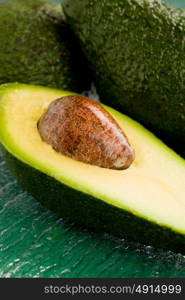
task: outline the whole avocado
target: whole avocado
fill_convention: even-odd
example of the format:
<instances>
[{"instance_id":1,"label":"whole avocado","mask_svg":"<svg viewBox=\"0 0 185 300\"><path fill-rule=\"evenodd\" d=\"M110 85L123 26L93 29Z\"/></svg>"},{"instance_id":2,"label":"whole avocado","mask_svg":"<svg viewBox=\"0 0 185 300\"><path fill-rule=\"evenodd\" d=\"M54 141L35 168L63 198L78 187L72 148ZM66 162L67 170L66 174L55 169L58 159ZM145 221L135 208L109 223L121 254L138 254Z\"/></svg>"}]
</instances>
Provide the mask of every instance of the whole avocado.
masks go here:
<instances>
[{"instance_id":1,"label":"whole avocado","mask_svg":"<svg viewBox=\"0 0 185 300\"><path fill-rule=\"evenodd\" d=\"M68 22L81 43L82 48L94 73L99 94L105 102L123 112L128 114L142 123L149 128L169 144L177 151L183 155L185 139L185 11L171 7L159 0L82 0L64 0L63 3L64 12Z\"/></svg>"},{"instance_id":2,"label":"whole avocado","mask_svg":"<svg viewBox=\"0 0 185 300\"><path fill-rule=\"evenodd\" d=\"M12 0L6 2L0 3L0 84L10 82L18 82L42 85L46 86L73 90L74 91L81 91L89 86L89 80L87 75L88 71L85 65L84 57L79 49L78 44L71 31L65 23L61 5L47 1L41 0Z\"/></svg>"}]
</instances>

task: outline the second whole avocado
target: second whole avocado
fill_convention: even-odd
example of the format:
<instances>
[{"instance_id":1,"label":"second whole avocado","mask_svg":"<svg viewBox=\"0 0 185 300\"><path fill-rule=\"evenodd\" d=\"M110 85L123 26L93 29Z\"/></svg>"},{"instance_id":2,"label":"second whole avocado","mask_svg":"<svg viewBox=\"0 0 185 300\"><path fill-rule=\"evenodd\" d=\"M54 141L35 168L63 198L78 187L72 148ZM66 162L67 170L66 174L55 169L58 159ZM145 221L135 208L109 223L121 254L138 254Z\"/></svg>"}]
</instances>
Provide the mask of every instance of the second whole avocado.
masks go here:
<instances>
[{"instance_id":1,"label":"second whole avocado","mask_svg":"<svg viewBox=\"0 0 185 300\"><path fill-rule=\"evenodd\" d=\"M89 88L90 80L84 57L76 40L73 34L64 21L64 17L60 3L55 3L45 0L11 0L0 3L0 83L17 82L41 85L57 88L68 89L77 92Z\"/></svg>"},{"instance_id":2,"label":"second whole avocado","mask_svg":"<svg viewBox=\"0 0 185 300\"><path fill-rule=\"evenodd\" d=\"M159 0L100 0L63 0L63 6L67 21L80 41L83 50L93 71L98 91L102 99L110 105L131 116L142 123L149 128L181 154L184 154L185 132L185 11L180 9L174 8Z\"/></svg>"}]
</instances>

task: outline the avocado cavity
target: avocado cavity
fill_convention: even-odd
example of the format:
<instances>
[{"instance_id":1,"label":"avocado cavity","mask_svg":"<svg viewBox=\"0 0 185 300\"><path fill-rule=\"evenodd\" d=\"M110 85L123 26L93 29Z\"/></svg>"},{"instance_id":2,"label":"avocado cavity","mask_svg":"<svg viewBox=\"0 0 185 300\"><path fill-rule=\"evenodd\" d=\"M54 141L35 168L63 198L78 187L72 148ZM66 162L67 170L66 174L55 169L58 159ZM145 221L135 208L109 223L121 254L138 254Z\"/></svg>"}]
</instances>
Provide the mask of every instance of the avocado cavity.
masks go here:
<instances>
[{"instance_id":1,"label":"avocado cavity","mask_svg":"<svg viewBox=\"0 0 185 300\"><path fill-rule=\"evenodd\" d=\"M58 152L79 161L105 168L122 170L123 169L127 169L132 163L135 157L135 152L129 143L127 138L123 131L111 115L98 103L86 97L75 95L63 97L52 102L45 113L38 122L38 129L41 137L45 142L49 144Z\"/></svg>"}]
</instances>

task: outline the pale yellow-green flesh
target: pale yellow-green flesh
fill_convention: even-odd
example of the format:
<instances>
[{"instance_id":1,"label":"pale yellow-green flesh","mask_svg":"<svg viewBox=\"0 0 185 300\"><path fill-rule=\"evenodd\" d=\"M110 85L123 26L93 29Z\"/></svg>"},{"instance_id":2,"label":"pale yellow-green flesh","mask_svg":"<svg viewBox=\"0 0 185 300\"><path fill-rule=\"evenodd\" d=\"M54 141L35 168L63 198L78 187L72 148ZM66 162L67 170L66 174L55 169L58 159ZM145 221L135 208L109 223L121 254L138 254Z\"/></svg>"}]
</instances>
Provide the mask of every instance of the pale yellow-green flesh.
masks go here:
<instances>
[{"instance_id":1,"label":"pale yellow-green flesh","mask_svg":"<svg viewBox=\"0 0 185 300\"><path fill-rule=\"evenodd\" d=\"M136 159L129 169L121 171L101 168L76 161L57 153L48 145L41 140L37 128L37 122L50 103L54 100L60 97L71 93L54 90L38 87L22 85L13 85L1 94L0 109L0 141L6 147L8 151L21 160L73 188L94 196L106 202L132 212L136 215L170 228L178 232L185 233L185 161L167 147L148 131L136 122L112 109L106 106L104 106L112 115L122 128L126 134L131 144L135 148L136 154Z\"/></svg>"}]
</instances>

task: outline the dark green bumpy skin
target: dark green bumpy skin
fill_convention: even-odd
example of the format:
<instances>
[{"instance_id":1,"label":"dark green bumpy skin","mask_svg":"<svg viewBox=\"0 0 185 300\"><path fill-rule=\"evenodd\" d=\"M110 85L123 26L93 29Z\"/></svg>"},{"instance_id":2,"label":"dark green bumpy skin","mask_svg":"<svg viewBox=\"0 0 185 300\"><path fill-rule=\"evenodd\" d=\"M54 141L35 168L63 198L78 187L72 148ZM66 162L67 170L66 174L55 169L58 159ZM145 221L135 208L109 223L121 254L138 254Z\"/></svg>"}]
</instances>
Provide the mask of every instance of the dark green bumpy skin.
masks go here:
<instances>
[{"instance_id":1,"label":"dark green bumpy skin","mask_svg":"<svg viewBox=\"0 0 185 300\"><path fill-rule=\"evenodd\" d=\"M81 91L89 87L90 80L84 57L76 40L73 34L64 21L61 5L42 0L11 0L0 4L0 83L17 82L41 85L56 88L68 89L74 91Z\"/></svg>"},{"instance_id":2,"label":"dark green bumpy skin","mask_svg":"<svg viewBox=\"0 0 185 300\"><path fill-rule=\"evenodd\" d=\"M169 250L170 249L181 253L185 253L185 240L184 235L176 233L169 229L152 223L146 220L137 217L130 213L102 201L82 192L73 189L57 181L53 178L41 172L18 160L4 149L5 158L11 170L22 185L36 199L42 204L59 215L71 221L94 230L104 231L112 234L118 237L129 239Z\"/></svg>"},{"instance_id":3,"label":"dark green bumpy skin","mask_svg":"<svg viewBox=\"0 0 185 300\"><path fill-rule=\"evenodd\" d=\"M104 102L129 115L139 121L151 130L181 154L185 153L184 145L185 141L185 11L171 7L159 0L63 0L63 6L67 21L80 41L83 50L93 71L99 93Z\"/></svg>"}]
</instances>

